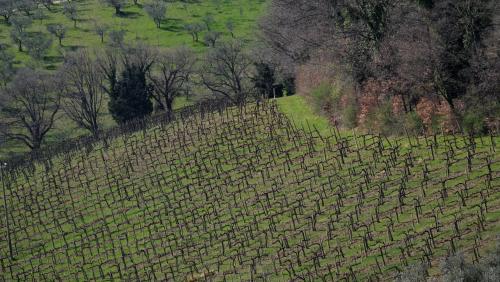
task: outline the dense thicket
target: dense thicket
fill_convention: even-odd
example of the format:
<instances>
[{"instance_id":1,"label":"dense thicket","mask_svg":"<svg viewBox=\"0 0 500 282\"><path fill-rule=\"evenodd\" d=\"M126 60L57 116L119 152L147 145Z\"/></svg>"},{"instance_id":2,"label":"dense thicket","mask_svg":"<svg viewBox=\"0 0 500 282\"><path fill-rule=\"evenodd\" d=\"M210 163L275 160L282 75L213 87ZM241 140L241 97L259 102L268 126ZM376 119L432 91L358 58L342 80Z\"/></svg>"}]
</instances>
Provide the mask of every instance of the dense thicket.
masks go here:
<instances>
[{"instance_id":1,"label":"dense thicket","mask_svg":"<svg viewBox=\"0 0 500 282\"><path fill-rule=\"evenodd\" d=\"M272 0L268 14L260 24L263 37L273 53L276 61L294 71L304 64L324 65L335 73L348 74L357 90L356 95L361 96L376 93L388 98L397 97L401 100L403 112L412 112L424 97L444 102L455 117L466 123L469 118L482 124L488 121L498 121L499 103L499 69L500 55L498 47L499 39L499 3L491 0L406 0L402 1L388 0L361 0L357 1L329 0ZM469 117L473 111L475 116Z\"/></svg>"}]
</instances>

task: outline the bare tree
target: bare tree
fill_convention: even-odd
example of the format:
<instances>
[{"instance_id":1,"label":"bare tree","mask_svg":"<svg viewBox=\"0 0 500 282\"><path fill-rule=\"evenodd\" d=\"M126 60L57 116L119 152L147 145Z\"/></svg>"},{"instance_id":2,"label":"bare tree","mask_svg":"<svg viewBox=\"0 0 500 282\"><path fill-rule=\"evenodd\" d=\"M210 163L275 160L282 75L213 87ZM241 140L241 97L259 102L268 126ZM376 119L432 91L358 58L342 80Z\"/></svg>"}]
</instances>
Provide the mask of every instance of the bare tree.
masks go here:
<instances>
[{"instance_id":1,"label":"bare tree","mask_svg":"<svg viewBox=\"0 0 500 282\"><path fill-rule=\"evenodd\" d=\"M148 15L152 18L158 28L162 27L161 26L161 22L166 18L167 6L165 2L158 0L154 0L154 1L145 5L144 9Z\"/></svg>"},{"instance_id":2,"label":"bare tree","mask_svg":"<svg viewBox=\"0 0 500 282\"><path fill-rule=\"evenodd\" d=\"M6 90L7 94L5 104L2 109L2 116L0 128L1 132L5 137L23 142L33 151L39 150L47 133L53 128L55 119L60 107L60 98L59 91L54 91L54 87L53 78L48 74L43 72L30 69L20 69Z\"/></svg>"},{"instance_id":3,"label":"bare tree","mask_svg":"<svg viewBox=\"0 0 500 282\"><path fill-rule=\"evenodd\" d=\"M223 42L208 52L205 58L205 61L199 72L203 85L209 89L215 95L225 97L234 103L239 104L243 103L253 91L251 80L251 69L252 63L248 54L245 52L241 42L237 41L230 41L228 42Z\"/></svg>"},{"instance_id":4,"label":"bare tree","mask_svg":"<svg viewBox=\"0 0 500 282\"><path fill-rule=\"evenodd\" d=\"M180 47L180 48L163 51L160 52L155 62L157 67L151 71L149 77L152 82L154 87L153 98L162 109L166 110L168 115L172 114L174 100L178 97L188 92L188 85L190 77L193 72L193 68L195 61L195 56L193 52L185 47Z\"/></svg>"},{"instance_id":5,"label":"bare tree","mask_svg":"<svg viewBox=\"0 0 500 282\"><path fill-rule=\"evenodd\" d=\"M92 60L90 55L86 50L81 50L70 55L66 58L65 62L60 71L59 79L61 78L63 94L62 105L63 109L70 119L74 121L79 126L91 132L93 136L98 137L100 128L99 117L102 109L103 95L103 89L101 88L103 81L103 76L96 62Z\"/></svg>"}]
</instances>

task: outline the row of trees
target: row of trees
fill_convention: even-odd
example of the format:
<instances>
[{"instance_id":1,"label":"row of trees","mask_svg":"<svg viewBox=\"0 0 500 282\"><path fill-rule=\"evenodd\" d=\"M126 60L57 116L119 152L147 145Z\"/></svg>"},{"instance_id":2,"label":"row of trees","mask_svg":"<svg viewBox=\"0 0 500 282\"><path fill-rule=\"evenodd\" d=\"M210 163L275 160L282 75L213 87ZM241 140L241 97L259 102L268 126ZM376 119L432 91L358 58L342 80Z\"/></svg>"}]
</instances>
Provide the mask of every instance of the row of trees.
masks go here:
<instances>
[{"instance_id":1,"label":"row of trees","mask_svg":"<svg viewBox=\"0 0 500 282\"><path fill-rule=\"evenodd\" d=\"M342 79L352 81L357 97L377 92L392 97L398 97L402 100L404 112L414 111L417 104L423 97L438 98L448 104L455 116L465 119L472 112L479 119L499 119L500 106L500 53L498 47L500 43L500 15L498 1L490 0L406 0L402 1L388 0L333 1L327 0L307 1L272 0L268 14L260 24L264 39L275 60L290 72L294 72L296 67L312 62L331 68L334 73L348 74Z\"/></svg>"},{"instance_id":2,"label":"row of trees","mask_svg":"<svg viewBox=\"0 0 500 282\"><path fill-rule=\"evenodd\" d=\"M98 137L102 129L101 118L104 109L103 104L108 100L108 109L115 121L120 124L149 115L155 111L162 111L172 117L175 98L182 96L191 96L193 92L207 92L214 96L225 98L235 104L240 104L251 98L271 95L276 78L272 73L266 72L261 63L256 63L245 49L240 41L232 40L218 44L201 59L191 50L186 47L159 50L143 44L125 45L118 49L113 48L94 54L84 49L67 55L64 63L56 73L50 74L44 71L26 68L18 70L13 79L2 91L0 131L5 137L22 141L33 150L39 149L48 131L52 129L61 109L72 120L80 127L89 131L93 136Z\"/></svg>"}]
</instances>

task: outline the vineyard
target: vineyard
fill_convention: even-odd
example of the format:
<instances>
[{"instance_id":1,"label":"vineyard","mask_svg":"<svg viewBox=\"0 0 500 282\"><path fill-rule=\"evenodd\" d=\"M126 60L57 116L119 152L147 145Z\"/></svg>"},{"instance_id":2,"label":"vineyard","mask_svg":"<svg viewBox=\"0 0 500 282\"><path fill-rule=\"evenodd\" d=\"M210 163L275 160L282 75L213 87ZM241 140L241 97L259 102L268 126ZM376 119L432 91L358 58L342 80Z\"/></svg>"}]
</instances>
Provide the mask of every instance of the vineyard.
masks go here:
<instances>
[{"instance_id":1,"label":"vineyard","mask_svg":"<svg viewBox=\"0 0 500 282\"><path fill-rule=\"evenodd\" d=\"M173 122L159 122L135 132L126 132L114 138L42 161L4 170L0 217L0 281L94 280L245 281L347 281L392 278L407 265L424 262L436 267L442 257L461 250L476 262L492 247L495 236L500 233L500 170L499 137L439 136L386 138L378 135L344 134L333 128L328 136L312 127L297 127L272 101L240 107L199 112Z\"/></svg>"}]
</instances>

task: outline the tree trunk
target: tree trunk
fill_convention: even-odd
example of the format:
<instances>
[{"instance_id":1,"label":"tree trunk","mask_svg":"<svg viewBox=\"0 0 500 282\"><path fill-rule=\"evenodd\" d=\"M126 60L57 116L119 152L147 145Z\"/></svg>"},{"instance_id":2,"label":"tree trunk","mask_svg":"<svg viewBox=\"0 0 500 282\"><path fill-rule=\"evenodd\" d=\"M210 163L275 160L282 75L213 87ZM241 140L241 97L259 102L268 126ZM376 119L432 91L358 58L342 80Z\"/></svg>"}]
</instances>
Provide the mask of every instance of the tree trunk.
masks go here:
<instances>
[{"instance_id":1,"label":"tree trunk","mask_svg":"<svg viewBox=\"0 0 500 282\"><path fill-rule=\"evenodd\" d=\"M62 46L62 38L61 37L57 38L59 39L59 46L63 47Z\"/></svg>"},{"instance_id":2,"label":"tree trunk","mask_svg":"<svg viewBox=\"0 0 500 282\"><path fill-rule=\"evenodd\" d=\"M120 15L121 14L121 10L120 7L116 6L115 7L115 13L116 15Z\"/></svg>"},{"instance_id":3,"label":"tree trunk","mask_svg":"<svg viewBox=\"0 0 500 282\"><path fill-rule=\"evenodd\" d=\"M166 106L167 116L170 118L174 117L173 116L173 99L166 99Z\"/></svg>"},{"instance_id":4,"label":"tree trunk","mask_svg":"<svg viewBox=\"0 0 500 282\"><path fill-rule=\"evenodd\" d=\"M22 43L20 40L18 43L18 50L19 52L23 52Z\"/></svg>"}]
</instances>

